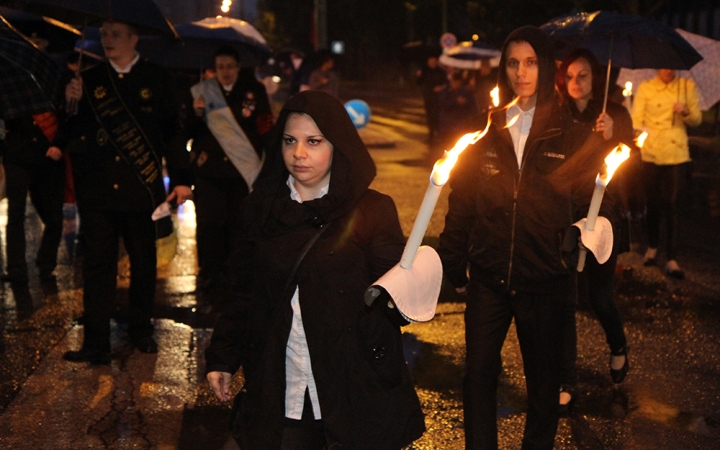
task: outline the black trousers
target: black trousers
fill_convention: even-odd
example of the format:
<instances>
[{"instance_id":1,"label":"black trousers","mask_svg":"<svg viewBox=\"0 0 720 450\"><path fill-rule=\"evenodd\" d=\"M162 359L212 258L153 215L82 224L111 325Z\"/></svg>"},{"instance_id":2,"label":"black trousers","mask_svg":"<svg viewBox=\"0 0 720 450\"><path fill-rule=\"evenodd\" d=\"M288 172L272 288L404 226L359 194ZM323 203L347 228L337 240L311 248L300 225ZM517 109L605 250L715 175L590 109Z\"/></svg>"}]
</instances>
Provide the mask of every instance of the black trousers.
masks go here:
<instances>
[{"instance_id":1,"label":"black trousers","mask_svg":"<svg viewBox=\"0 0 720 450\"><path fill-rule=\"evenodd\" d=\"M6 193L8 200L7 244L7 273L12 276L27 277L25 221L26 201L29 192L33 204L44 225L42 236L36 259L36 263L42 274L49 274L55 269L57 262L57 252L62 236L64 188L65 175L63 162L59 161L35 166L22 166L8 162L4 163L6 178Z\"/></svg>"},{"instance_id":2,"label":"black trousers","mask_svg":"<svg viewBox=\"0 0 720 450\"><path fill-rule=\"evenodd\" d=\"M151 218L151 211L142 212L88 211L82 210L80 216L84 234L85 253L83 264L84 293L83 297L84 315L84 348L91 350L110 353L110 320L115 304L119 238L123 238L124 245L130 260L131 276L129 292L129 333L132 338L139 338L152 335L153 329L151 318L153 310L156 279L156 238L155 225Z\"/></svg>"},{"instance_id":3,"label":"black trousers","mask_svg":"<svg viewBox=\"0 0 720 450\"><path fill-rule=\"evenodd\" d=\"M466 449L497 449L497 398L498 378L502 370L501 350L510 324L514 318L522 355L528 396L528 409L522 449L549 449L553 447L558 421L558 402L562 333L567 307L570 297L571 278L558 280L555 292L533 295L518 293L514 295L498 293L474 281L470 282L465 315L466 347L466 372L463 389Z\"/></svg>"},{"instance_id":4,"label":"black trousers","mask_svg":"<svg viewBox=\"0 0 720 450\"><path fill-rule=\"evenodd\" d=\"M197 226L196 233L198 257L198 262L201 276L212 277L224 270L227 259L234 245L234 237L237 233L235 226L239 222L238 217L241 203L248 193L247 185L243 178L215 178L197 177L195 181L194 196L194 201L196 209L196 220Z\"/></svg>"},{"instance_id":5,"label":"black trousers","mask_svg":"<svg viewBox=\"0 0 720 450\"><path fill-rule=\"evenodd\" d=\"M667 165L658 165L651 163L643 162L643 176L647 205L647 214L646 218L648 243L650 247L657 248L660 243L660 229L661 221L665 218L667 227L666 244L667 260L674 260L677 256L678 226L678 195L682 187L686 171L687 164Z\"/></svg>"}]
</instances>

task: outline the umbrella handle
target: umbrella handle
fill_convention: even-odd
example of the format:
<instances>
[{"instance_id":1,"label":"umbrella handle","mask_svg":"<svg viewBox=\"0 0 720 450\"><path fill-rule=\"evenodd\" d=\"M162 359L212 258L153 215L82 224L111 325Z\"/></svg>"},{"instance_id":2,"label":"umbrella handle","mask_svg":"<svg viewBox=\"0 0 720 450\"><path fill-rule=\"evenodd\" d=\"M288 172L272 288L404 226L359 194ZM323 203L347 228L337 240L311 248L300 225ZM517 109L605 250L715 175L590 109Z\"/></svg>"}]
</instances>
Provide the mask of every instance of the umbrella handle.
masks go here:
<instances>
[{"instance_id":1,"label":"umbrella handle","mask_svg":"<svg viewBox=\"0 0 720 450\"><path fill-rule=\"evenodd\" d=\"M607 104L609 88L611 72L612 60L612 54L614 42L614 32L611 36L610 49L608 59L608 64L606 76L606 80L604 97L603 106L602 112L605 113Z\"/></svg>"}]
</instances>

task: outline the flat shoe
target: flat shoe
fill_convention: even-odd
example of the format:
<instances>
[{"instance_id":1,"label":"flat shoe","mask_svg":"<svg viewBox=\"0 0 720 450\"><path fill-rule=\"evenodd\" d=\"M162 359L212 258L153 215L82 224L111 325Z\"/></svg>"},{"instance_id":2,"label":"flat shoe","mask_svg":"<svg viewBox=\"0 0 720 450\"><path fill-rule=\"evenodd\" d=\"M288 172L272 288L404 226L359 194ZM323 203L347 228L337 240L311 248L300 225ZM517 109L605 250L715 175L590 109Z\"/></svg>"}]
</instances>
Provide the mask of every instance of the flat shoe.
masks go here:
<instances>
[{"instance_id":1,"label":"flat shoe","mask_svg":"<svg viewBox=\"0 0 720 450\"><path fill-rule=\"evenodd\" d=\"M652 266L656 265L656 258L646 258L648 259L644 259L643 264L645 266Z\"/></svg>"},{"instance_id":2,"label":"flat shoe","mask_svg":"<svg viewBox=\"0 0 720 450\"><path fill-rule=\"evenodd\" d=\"M565 392L570 396L570 400L566 403L559 403L558 410L559 414L564 414L568 413L577 395L577 391L576 387L567 385L562 385L560 389L560 393Z\"/></svg>"},{"instance_id":3,"label":"flat shoe","mask_svg":"<svg viewBox=\"0 0 720 450\"><path fill-rule=\"evenodd\" d=\"M685 279L685 275L683 270L674 270L666 269L666 274L670 277L680 280L684 280Z\"/></svg>"},{"instance_id":4,"label":"flat shoe","mask_svg":"<svg viewBox=\"0 0 720 450\"><path fill-rule=\"evenodd\" d=\"M611 358L610 360L612 364L612 356L625 356L625 361L621 369L615 370L610 365L610 375L612 380L615 384L619 384L623 382L629 370L629 360L628 353L629 349L626 345L617 353L611 353Z\"/></svg>"},{"instance_id":5,"label":"flat shoe","mask_svg":"<svg viewBox=\"0 0 720 450\"><path fill-rule=\"evenodd\" d=\"M62 358L67 361L72 362L87 362L96 365L109 365L111 361L110 355L106 353L97 351L93 351L85 349L81 349L78 351L68 351L63 354Z\"/></svg>"}]
</instances>

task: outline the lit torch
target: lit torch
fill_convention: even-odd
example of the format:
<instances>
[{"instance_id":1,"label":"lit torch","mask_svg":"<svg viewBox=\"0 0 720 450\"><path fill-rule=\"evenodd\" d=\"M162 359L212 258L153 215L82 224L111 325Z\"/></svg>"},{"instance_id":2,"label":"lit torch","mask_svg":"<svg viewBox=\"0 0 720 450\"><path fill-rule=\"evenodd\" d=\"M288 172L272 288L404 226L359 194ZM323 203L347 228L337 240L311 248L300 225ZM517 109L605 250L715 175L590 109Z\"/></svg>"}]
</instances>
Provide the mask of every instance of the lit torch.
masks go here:
<instances>
[{"instance_id":1,"label":"lit torch","mask_svg":"<svg viewBox=\"0 0 720 450\"><path fill-rule=\"evenodd\" d=\"M466 134L462 136L451 150L445 152L443 156L435 163L430 178L430 182L407 242L400 263L401 267L407 269L411 268L419 247L421 243L443 186L447 183L451 171L461 154L467 147L476 143L488 132L492 118L488 116L487 124L484 130ZM519 115L512 118L505 127L511 126L518 119ZM507 109L516 104L520 98L516 98L504 108Z\"/></svg>"},{"instance_id":2,"label":"lit torch","mask_svg":"<svg viewBox=\"0 0 720 450\"><path fill-rule=\"evenodd\" d=\"M499 87L497 86L490 91L490 97L492 98L492 102L495 108L499 106Z\"/></svg>"},{"instance_id":3,"label":"lit torch","mask_svg":"<svg viewBox=\"0 0 720 450\"><path fill-rule=\"evenodd\" d=\"M605 158L605 169L597 175L595 189L591 201L585 224L585 229L589 231L594 231L596 222L606 187L612 178L617 169L630 155L630 148L621 143ZM578 258L577 271L582 272L584 268L587 250L581 248Z\"/></svg>"},{"instance_id":4,"label":"lit torch","mask_svg":"<svg viewBox=\"0 0 720 450\"><path fill-rule=\"evenodd\" d=\"M626 105L627 108L630 113L632 113L632 93L633 86L632 82L629 81L625 83L625 88L622 92L623 96L625 97Z\"/></svg>"}]
</instances>

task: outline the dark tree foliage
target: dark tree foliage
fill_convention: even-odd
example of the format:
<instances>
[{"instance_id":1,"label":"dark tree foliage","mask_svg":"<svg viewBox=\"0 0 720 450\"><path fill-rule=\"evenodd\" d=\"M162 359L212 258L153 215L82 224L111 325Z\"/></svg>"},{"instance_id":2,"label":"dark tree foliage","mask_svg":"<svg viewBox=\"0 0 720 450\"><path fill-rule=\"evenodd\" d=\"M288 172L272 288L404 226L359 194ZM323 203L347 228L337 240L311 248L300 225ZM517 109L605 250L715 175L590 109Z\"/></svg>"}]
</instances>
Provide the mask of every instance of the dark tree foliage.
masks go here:
<instances>
[{"instance_id":1,"label":"dark tree foliage","mask_svg":"<svg viewBox=\"0 0 720 450\"><path fill-rule=\"evenodd\" d=\"M404 43L414 39L437 45L442 31L442 0L327 0L327 27L328 41L344 41L346 53L340 60L343 67L352 67L360 79L378 69L376 65L396 60ZM499 47L512 29L525 25L540 25L555 17L572 12L603 10L650 15L656 14L669 6L670 0L445 0L448 31L454 33L460 41L471 39L475 33L481 40ZM260 0L261 18L258 28L267 38L273 48L291 47L310 52L313 48L312 32L314 0Z\"/></svg>"}]
</instances>

